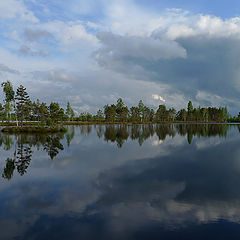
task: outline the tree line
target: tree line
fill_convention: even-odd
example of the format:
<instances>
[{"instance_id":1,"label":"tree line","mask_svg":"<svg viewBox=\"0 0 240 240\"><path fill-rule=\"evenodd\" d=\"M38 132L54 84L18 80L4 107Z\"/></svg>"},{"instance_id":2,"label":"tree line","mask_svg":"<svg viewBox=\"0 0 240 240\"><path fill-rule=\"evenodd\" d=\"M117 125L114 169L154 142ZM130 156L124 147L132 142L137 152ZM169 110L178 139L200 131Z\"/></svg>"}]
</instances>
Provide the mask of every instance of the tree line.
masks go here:
<instances>
[{"instance_id":1,"label":"tree line","mask_svg":"<svg viewBox=\"0 0 240 240\"><path fill-rule=\"evenodd\" d=\"M15 93L13 86L10 81L6 81L1 84L3 89L4 97L4 104L0 104L0 119L3 121L14 121L18 122L22 125L24 121L35 121L45 123L49 125L61 121L69 121L69 120L73 121L75 116L74 110L71 107L69 101L65 110L56 102L51 102L49 106L44 102L40 102L39 100L35 101L31 101L25 87L21 84L17 89Z\"/></svg>"},{"instance_id":2,"label":"tree line","mask_svg":"<svg viewBox=\"0 0 240 240\"><path fill-rule=\"evenodd\" d=\"M4 95L4 103L0 105L0 120L5 121L15 121L21 124L25 121L35 121L45 123L49 125L55 123L68 121L91 122L135 122L139 123L144 122L152 122L156 123L161 122L172 122L176 121L185 122L216 122L239 121L240 116L232 118L229 113L227 107L200 107L194 108L192 103L190 100L188 103L187 109L181 109L178 111L173 108L168 108L164 105L159 105L156 110L145 105L141 99L137 106L133 106L129 108L120 97L115 104L105 105L103 109L99 109L96 114L93 114L86 112L76 115L69 102L67 104L66 109L62 108L57 102L51 102L48 106L46 102L32 101L31 100L24 86L20 85L15 92L12 84L9 80L1 84Z\"/></svg>"},{"instance_id":3,"label":"tree line","mask_svg":"<svg viewBox=\"0 0 240 240\"><path fill-rule=\"evenodd\" d=\"M229 113L227 107L218 107L220 108L212 107L202 107L194 108L192 103L190 100L188 103L187 109L182 109L178 111L173 108L166 109L168 108L164 105L159 105L157 109L150 108L144 104L142 100L140 100L137 106L132 106L130 109L126 106L121 98L119 98L116 104L105 105L103 110L99 109L96 115L92 115L89 113L81 113L76 120L89 122L93 121L120 122L134 122L138 123L145 122L152 122L156 123L161 122L176 122L174 121L183 122L227 122L233 119L240 119L240 113L238 118L231 118Z\"/></svg>"}]
</instances>

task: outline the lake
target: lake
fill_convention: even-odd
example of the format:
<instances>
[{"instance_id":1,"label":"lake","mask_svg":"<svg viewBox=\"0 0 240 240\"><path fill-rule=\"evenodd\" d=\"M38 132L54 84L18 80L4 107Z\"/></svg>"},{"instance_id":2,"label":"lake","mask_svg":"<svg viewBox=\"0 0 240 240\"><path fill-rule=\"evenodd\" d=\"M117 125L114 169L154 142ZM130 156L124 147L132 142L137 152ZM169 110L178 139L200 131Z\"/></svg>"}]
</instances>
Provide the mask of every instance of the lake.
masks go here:
<instances>
[{"instance_id":1,"label":"lake","mask_svg":"<svg viewBox=\"0 0 240 240\"><path fill-rule=\"evenodd\" d=\"M34 240L41 239L69 239L117 240L186 239L240 239L240 126L236 125L210 124L157 124L155 125L128 125L68 126L68 133L51 135L14 135L0 134L1 157L0 206L0 239Z\"/></svg>"}]
</instances>

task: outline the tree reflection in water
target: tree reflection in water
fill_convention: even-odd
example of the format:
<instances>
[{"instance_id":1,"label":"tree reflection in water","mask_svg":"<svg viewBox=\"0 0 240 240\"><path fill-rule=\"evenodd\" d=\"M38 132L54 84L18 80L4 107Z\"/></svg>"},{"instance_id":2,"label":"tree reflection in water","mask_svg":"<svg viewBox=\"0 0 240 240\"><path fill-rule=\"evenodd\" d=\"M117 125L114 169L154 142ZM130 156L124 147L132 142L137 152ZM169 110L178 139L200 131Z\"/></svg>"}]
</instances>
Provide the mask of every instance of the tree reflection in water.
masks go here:
<instances>
[{"instance_id":1,"label":"tree reflection in water","mask_svg":"<svg viewBox=\"0 0 240 240\"><path fill-rule=\"evenodd\" d=\"M13 175L15 168L15 163L14 159L8 158L7 157L6 164L6 165L3 172L2 177L9 180L13 177Z\"/></svg>"},{"instance_id":2,"label":"tree reflection in water","mask_svg":"<svg viewBox=\"0 0 240 240\"><path fill-rule=\"evenodd\" d=\"M22 177L26 173L31 161L33 152L32 148L34 147L38 150L46 151L52 160L57 156L60 150L64 150L63 144L60 142L64 138L64 134L46 135L41 134L31 135L16 135L15 142L12 135L0 134L0 145L4 145L4 150L8 151L14 147L13 157L9 157L7 158L5 167L3 171L2 177L9 180L13 177L15 168ZM70 146L71 139L67 142ZM14 141L15 145L13 147Z\"/></svg>"},{"instance_id":3,"label":"tree reflection in water","mask_svg":"<svg viewBox=\"0 0 240 240\"><path fill-rule=\"evenodd\" d=\"M95 125L94 128L98 138L103 138L106 142L110 141L116 144L120 148L126 143L128 139L137 140L140 146L148 139L154 136L157 136L159 140L163 141L168 137L173 137L177 134L184 136L190 145L195 137L208 137L213 136L226 137L230 126L222 124L144 124L140 125L116 124L113 125ZM15 135L0 134L0 146L3 146L4 150L9 151L14 147L14 151L13 156L7 158L5 167L3 171L2 177L8 179L13 178L15 168L22 177L25 174L30 164L33 153L32 147L38 150L46 151L52 161L59 153L59 152L65 150L61 141L64 137L64 134L44 135L45 134L25 135ZM71 142L75 135L75 126L69 126L68 131L65 136L68 147L70 146ZM80 134L84 136L88 137L93 129L92 125L82 125L84 126L79 126Z\"/></svg>"},{"instance_id":4,"label":"tree reflection in water","mask_svg":"<svg viewBox=\"0 0 240 240\"><path fill-rule=\"evenodd\" d=\"M60 138L58 137L47 136L46 143L44 145L44 149L48 154L52 160L58 155L59 151L60 150L64 150L64 148L60 141Z\"/></svg>"},{"instance_id":5,"label":"tree reflection in water","mask_svg":"<svg viewBox=\"0 0 240 240\"><path fill-rule=\"evenodd\" d=\"M175 137L176 133L182 136L186 136L188 143L191 144L194 137L209 137L213 136L226 137L230 126L225 124L159 124L127 125L116 124L114 125L108 125L104 126L104 131L102 125L96 126L96 132L98 137L101 138L104 136L104 140L107 141L116 142L118 147L121 148L128 139L129 138L132 140L137 140L140 146L148 139L156 135L160 141L164 141L168 137ZM81 132L84 133L87 131L87 126L82 126ZM86 129L83 128L86 127Z\"/></svg>"},{"instance_id":6,"label":"tree reflection in water","mask_svg":"<svg viewBox=\"0 0 240 240\"><path fill-rule=\"evenodd\" d=\"M75 135L75 126L69 126L68 131L66 134L66 138L68 147L70 147L71 142Z\"/></svg>"},{"instance_id":7,"label":"tree reflection in water","mask_svg":"<svg viewBox=\"0 0 240 240\"><path fill-rule=\"evenodd\" d=\"M21 141L21 143L18 147L17 154L17 161L16 159L15 163L17 167L17 170L22 177L25 174L28 167L30 163L32 155L32 151L30 146L24 145L23 145Z\"/></svg>"}]
</instances>

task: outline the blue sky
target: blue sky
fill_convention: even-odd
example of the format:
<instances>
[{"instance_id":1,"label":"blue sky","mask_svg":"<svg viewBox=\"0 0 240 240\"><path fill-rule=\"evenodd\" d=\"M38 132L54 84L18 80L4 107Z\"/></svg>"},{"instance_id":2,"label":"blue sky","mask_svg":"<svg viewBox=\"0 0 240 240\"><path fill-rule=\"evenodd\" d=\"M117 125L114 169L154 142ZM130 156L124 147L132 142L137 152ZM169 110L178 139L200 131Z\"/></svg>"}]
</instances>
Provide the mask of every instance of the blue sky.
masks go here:
<instances>
[{"instance_id":1,"label":"blue sky","mask_svg":"<svg viewBox=\"0 0 240 240\"><path fill-rule=\"evenodd\" d=\"M65 107L67 101L72 102L73 108L78 112L86 111L93 112L107 104L116 101L120 96L129 106L137 104L141 98L150 107L156 108L163 103L170 107L181 108L186 106L188 101L192 100L195 106L227 106L233 114L239 113L240 107L238 97L240 93L240 63L239 59L240 49L239 45L240 37L240 1L199 1L177 0L173 1L121 0L71 0L67 1L51 0L9 0L0 2L0 76L2 80L10 79L16 88L20 83L26 86L32 98L47 102L58 101Z\"/></svg>"},{"instance_id":2,"label":"blue sky","mask_svg":"<svg viewBox=\"0 0 240 240\"><path fill-rule=\"evenodd\" d=\"M169 8L179 8L184 9L196 14L198 13L209 14L217 16L224 18L228 18L232 17L239 16L240 12L240 2L237 0L197 0L193 1L189 0L174 0L170 1L166 0L157 1L151 0L136 0L135 2L153 10L157 10L158 11L162 9Z\"/></svg>"},{"instance_id":3,"label":"blue sky","mask_svg":"<svg viewBox=\"0 0 240 240\"><path fill-rule=\"evenodd\" d=\"M26 0L25 3L37 16L43 20L56 18L65 20L74 19L80 17L86 20L90 19L94 21L99 20L104 16L103 5L100 1L95 1L89 0L85 5L81 6L83 1L79 0L71 0L67 1L59 0L50 0L52 1L42 0L36 1ZM229 1L225 0L218 1L220 0L197 0L193 1L189 0L162 0L158 1L154 0L135 0L134 3L139 6L143 8L150 10L148 11L160 12L167 8L178 8L190 11L195 14L200 13L213 15L218 16L224 18L229 18L239 16L240 12L240 2L237 0L233 0ZM51 10L52 15L48 18L42 14L42 9L46 7Z\"/></svg>"}]
</instances>

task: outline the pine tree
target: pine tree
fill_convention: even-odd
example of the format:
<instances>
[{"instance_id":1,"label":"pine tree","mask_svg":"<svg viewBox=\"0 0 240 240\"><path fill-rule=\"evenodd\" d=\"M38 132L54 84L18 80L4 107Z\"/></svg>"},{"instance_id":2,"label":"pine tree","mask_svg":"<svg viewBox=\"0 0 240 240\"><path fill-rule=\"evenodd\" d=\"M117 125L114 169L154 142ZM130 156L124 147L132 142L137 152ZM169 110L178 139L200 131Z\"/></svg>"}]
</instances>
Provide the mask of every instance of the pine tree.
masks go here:
<instances>
[{"instance_id":1,"label":"pine tree","mask_svg":"<svg viewBox=\"0 0 240 240\"><path fill-rule=\"evenodd\" d=\"M21 126L23 122L29 114L31 109L30 108L30 102L28 93L26 92L26 88L24 86L20 85L17 90L15 99L16 101L16 115L20 117L19 118L21 121Z\"/></svg>"},{"instance_id":2,"label":"pine tree","mask_svg":"<svg viewBox=\"0 0 240 240\"><path fill-rule=\"evenodd\" d=\"M138 104L139 113L140 117L141 122L143 117L144 111L144 105L142 100L140 100Z\"/></svg>"},{"instance_id":3,"label":"pine tree","mask_svg":"<svg viewBox=\"0 0 240 240\"><path fill-rule=\"evenodd\" d=\"M49 106L49 108L50 118L51 118L53 122L57 122L59 119L60 108L59 103L53 102L51 102Z\"/></svg>"},{"instance_id":4,"label":"pine tree","mask_svg":"<svg viewBox=\"0 0 240 240\"><path fill-rule=\"evenodd\" d=\"M193 106L191 101L189 101L188 103L188 107L187 110L188 108L188 113L192 113L193 111Z\"/></svg>"},{"instance_id":5,"label":"pine tree","mask_svg":"<svg viewBox=\"0 0 240 240\"><path fill-rule=\"evenodd\" d=\"M3 91L5 95L5 104L4 108L5 106L5 111L8 122L10 119L9 115L12 109L12 103L14 100L14 93L15 95L13 88L13 87L10 81L5 81L7 82L4 82L0 85L3 87Z\"/></svg>"},{"instance_id":6,"label":"pine tree","mask_svg":"<svg viewBox=\"0 0 240 240\"><path fill-rule=\"evenodd\" d=\"M69 121L71 118L72 111L73 111L69 102L67 102L66 116L67 114Z\"/></svg>"}]
</instances>

